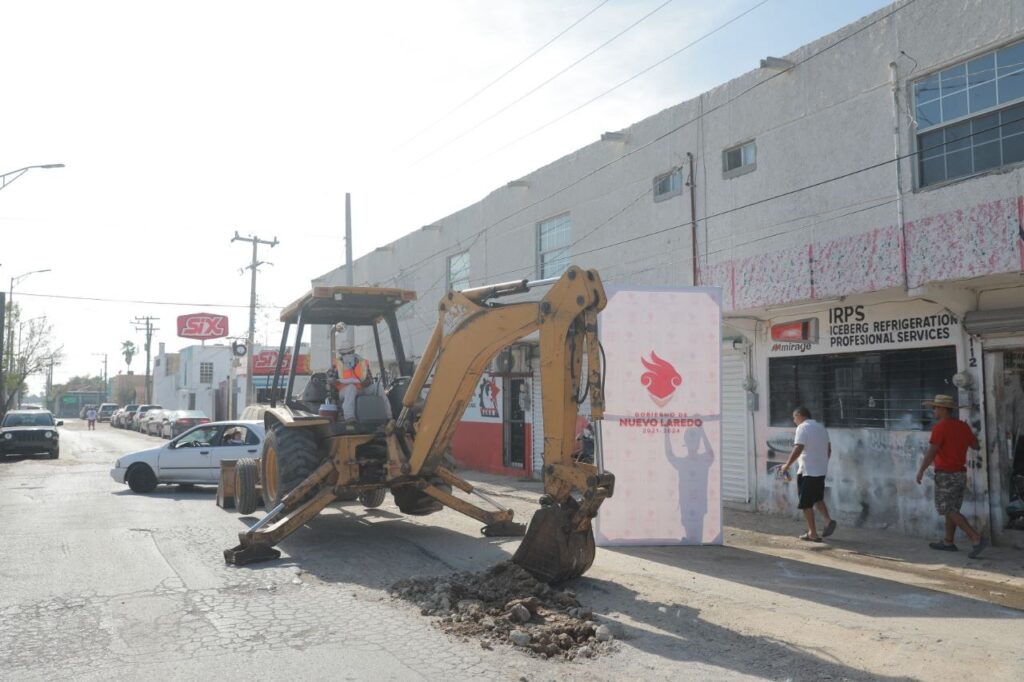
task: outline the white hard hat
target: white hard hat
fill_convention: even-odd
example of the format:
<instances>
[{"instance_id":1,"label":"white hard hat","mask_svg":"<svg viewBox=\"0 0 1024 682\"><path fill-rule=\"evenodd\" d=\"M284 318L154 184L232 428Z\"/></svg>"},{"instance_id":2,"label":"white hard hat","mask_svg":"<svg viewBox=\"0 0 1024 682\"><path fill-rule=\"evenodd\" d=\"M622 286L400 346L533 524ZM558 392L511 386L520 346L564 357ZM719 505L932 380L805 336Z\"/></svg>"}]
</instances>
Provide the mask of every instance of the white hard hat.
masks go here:
<instances>
[{"instance_id":1,"label":"white hard hat","mask_svg":"<svg viewBox=\"0 0 1024 682\"><path fill-rule=\"evenodd\" d=\"M347 342L342 342L337 351L339 355L349 354L353 354L355 351L354 344Z\"/></svg>"}]
</instances>

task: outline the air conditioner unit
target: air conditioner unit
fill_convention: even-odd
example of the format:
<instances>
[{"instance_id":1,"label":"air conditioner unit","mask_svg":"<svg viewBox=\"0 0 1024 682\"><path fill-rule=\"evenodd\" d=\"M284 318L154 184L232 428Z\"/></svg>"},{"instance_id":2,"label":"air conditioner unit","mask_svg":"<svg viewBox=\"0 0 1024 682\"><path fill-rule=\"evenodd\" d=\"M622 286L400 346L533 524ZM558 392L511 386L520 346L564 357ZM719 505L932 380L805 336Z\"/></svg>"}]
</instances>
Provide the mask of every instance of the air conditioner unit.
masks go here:
<instances>
[{"instance_id":1,"label":"air conditioner unit","mask_svg":"<svg viewBox=\"0 0 1024 682\"><path fill-rule=\"evenodd\" d=\"M528 374L531 372L530 363L530 347L527 345L517 345L508 347L500 351L491 362L490 373L497 375L524 374Z\"/></svg>"}]
</instances>

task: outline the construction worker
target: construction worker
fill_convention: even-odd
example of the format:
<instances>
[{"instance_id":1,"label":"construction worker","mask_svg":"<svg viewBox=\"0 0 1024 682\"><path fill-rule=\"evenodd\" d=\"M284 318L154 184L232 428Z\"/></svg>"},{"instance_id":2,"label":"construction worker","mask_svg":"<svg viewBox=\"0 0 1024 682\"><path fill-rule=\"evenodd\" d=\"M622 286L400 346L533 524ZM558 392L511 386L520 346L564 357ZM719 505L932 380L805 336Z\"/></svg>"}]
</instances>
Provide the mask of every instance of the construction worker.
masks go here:
<instances>
[{"instance_id":1,"label":"construction worker","mask_svg":"<svg viewBox=\"0 0 1024 682\"><path fill-rule=\"evenodd\" d=\"M354 421L356 396L376 392L371 389L372 379L369 362L357 354L352 344L346 341L342 343L337 352L338 356L335 366L337 378L335 383L345 421Z\"/></svg>"}]
</instances>

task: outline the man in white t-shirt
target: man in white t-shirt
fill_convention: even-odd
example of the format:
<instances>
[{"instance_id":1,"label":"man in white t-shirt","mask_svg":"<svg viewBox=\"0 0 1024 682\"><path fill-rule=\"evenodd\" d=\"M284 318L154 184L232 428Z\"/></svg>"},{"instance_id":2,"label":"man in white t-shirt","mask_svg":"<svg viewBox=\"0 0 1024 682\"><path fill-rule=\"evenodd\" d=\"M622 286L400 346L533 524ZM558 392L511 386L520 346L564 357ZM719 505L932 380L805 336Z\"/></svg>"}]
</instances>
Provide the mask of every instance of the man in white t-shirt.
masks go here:
<instances>
[{"instance_id":1,"label":"man in white t-shirt","mask_svg":"<svg viewBox=\"0 0 1024 682\"><path fill-rule=\"evenodd\" d=\"M794 409L793 420L797 427L794 439L794 447L788 460L782 468L781 473L785 475L794 461L798 461L798 473L797 480L799 500L798 508L802 510L807 522L807 532L799 536L802 541L821 542L823 537L828 537L835 531L836 523L831 517L824 501L825 478L827 473L828 462L831 455L831 445L827 431L823 425L813 419L809 410L801 406ZM816 507L826 524L821 537L817 532L814 513Z\"/></svg>"}]
</instances>

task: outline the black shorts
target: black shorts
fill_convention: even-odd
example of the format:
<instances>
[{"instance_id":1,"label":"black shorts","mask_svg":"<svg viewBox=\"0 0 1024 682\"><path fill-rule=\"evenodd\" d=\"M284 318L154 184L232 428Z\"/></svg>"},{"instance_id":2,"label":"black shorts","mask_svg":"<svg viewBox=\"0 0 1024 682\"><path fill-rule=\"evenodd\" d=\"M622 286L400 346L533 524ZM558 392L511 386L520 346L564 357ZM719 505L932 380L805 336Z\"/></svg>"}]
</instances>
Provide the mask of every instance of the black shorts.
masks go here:
<instances>
[{"instance_id":1,"label":"black shorts","mask_svg":"<svg viewBox=\"0 0 1024 682\"><path fill-rule=\"evenodd\" d=\"M799 496L798 508L802 510L811 508L818 502L824 500L825 476L811 476L797 475L797 488Z\"/></svg>"}]
</instances>

